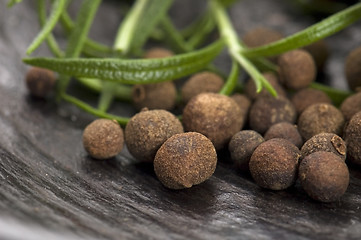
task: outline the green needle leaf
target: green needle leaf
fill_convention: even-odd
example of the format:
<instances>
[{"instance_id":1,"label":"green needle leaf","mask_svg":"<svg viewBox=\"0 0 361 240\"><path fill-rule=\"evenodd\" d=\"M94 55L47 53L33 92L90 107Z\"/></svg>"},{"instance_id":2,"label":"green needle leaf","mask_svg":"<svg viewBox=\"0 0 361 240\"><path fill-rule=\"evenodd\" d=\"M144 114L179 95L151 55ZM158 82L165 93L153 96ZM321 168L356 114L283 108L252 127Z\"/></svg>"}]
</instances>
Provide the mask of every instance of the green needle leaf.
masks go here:
<instances>
[{"instance_id":1,"label":"green needle leaf","mask_svg":"<svg viewBox=\"0 0 361 240\"><path fill-rule=\"evenodd\" d=\"M49 47L49 48L55 56L59 57L63 57L64 55L64 54L58 45L53 35L51 33L47 36L46 40ZM37 3L37 8L39 20L41 27L43 27L46 23L46 7L45 0L38 0Z\"/></svg>"},{"instance_id":2,"label":"green needle leaf","mask_svg":"<svg viewBox=\"0 0 361 240\"><path fill-rule=\"evenodd\" d=\"M42 29L27 49L26 54L29 55L40 46L43 41L48 37L52 30L55 26L59 18L66 7L67 5L67 0L55 0L53 4L52 3L52 7L50 15Z\"/></svg>"},{"instance_id":3,"label":"green needle leaf","mask_svg":"<svg viewBox=\"0 0 361 240\"><path fill-rule=\"evenodd\" d=\"M21 0L10 0L7 5L7 7L10 7L8 8L12 7L17 4L23 1Z\"/></svg>"},{"instance_id":4,"label":"green needle leaf","mask_svg":"<svg viewBox=\"0 0 361 240\"><path fill-rule=\"evenodd\" d=\"M219 93L225 95L230 95L233 91L237 84L237 83L239 76L239 63L234 60L233 59L231 72L226 82Z\"/></svg>"},{"instance_id":5,"label":"green needle leaf","mask_svg":"<svg viewBox=\"0 0 361 240\"><path fill-rule=\"evenodd\" d=\"M270 56L277 55L287 51L305 46L324 38L333 34L345 28L351 24L355 22L361 18L361 2L353 6L348 8L325 19L320 22L313 25L299 32L288 37L272 43L260 47L249 49L243 49L239 52L243 55L250 58Z\"/></svg>"},{"instance_id":6,"label":"green needle leaf","mask_svg":"<svg viewBox=\"0 0 361 240\"><path fill-rule=\"evenodd\" d=\"M159 82L186 76L202 69L206 66L220 53L224 46L224 42L220 40L200 50L189 53L161 59L142 59L138 60L112 59L65 59L43 58L30 58L22 60L28 64L49 69L60 73L76 77L95 78L127 84L143 84Z\"/></svg>"},{"instance_id":7,"label":"green needle leaf","mask_svg":"<svg viewBox=\"0 0 361 240\"><path fill-rule=\"evenodd\" d=\"M79 108L89 113L99 117L108 119L115 120L121 125L124 126L128 123L129 119L129 118L120 117L115 115L109 114L106 113L94 108L93 107L78 99L69 95L65 94L62 96L64 100L68 101L68 102L73 104Z\"/></svg>"},{"instance_id":8,"label":"green needle leaf","mask_svg":"<svg viewBox=\"0 0 361 240\"><path fill-rule=\"evenodd\" d=\"M148 0L148 1L145 7L146 11L143 11L142 17L138 21L135 29L134 30L134 36L131 46L132 51L136 51L142 48L144 44L149 37L153 30L162 18L165 16L173 1L174 0Z\"/></svg>"}]
</instances>

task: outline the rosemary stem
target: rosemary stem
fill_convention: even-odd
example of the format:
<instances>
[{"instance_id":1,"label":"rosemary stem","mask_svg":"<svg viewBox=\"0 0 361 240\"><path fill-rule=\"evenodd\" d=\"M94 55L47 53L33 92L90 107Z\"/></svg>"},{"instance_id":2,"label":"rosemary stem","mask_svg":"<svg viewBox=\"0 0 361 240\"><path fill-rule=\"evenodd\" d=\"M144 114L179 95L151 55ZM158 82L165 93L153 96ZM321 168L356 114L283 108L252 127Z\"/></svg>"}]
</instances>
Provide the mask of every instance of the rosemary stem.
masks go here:
<instances>
[{"instance_id":1,"label":"rosemary stem","mask_svg":"<svg viewBox=\"0 0 361 240\"><path fill-rule=\"evenodd\" d=\"M275 90L257 69L252 62L247 59L246 57L241 54L241 50L246 49L241 43L238 38L238 36L227 14L225 9L222 4L220 4L218 0L211 0L210 4L212 12L217 24L221 34L222 38L225 40L226 44L229 48L229 52L230 56L242 66L249 74L255 82L257 88L257 92L260 92L264 86L273 96L278 96ZM231 78L227 79L230 80Z\"/></svg>"},{"instance_id":2,"label":"rosemary stem","mask_svg":"<svg viewBox=\"0 0 361 240\"><path fill-rule=\"evenodd\" d=\"M101 118L111 119L112 120L116 120L121 126L125 126L128 123L129 119L130 118L120 117L115 115L109 114L94 108L93 107L78 99L69 95L65 94L63 94L63 99L73 104L79 108L91 114Z\"/></svg>"}]
</instances>

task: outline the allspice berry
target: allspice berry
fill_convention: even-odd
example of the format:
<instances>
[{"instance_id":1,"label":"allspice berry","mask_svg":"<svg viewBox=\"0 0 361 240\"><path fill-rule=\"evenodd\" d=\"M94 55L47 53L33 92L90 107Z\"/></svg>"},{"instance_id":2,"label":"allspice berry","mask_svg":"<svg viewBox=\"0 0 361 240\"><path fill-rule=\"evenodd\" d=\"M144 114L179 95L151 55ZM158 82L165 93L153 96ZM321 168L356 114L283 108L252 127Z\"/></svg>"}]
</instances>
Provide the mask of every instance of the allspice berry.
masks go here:
<instances>
[{"instance_id":1,"label":"allspice berry","mask_svg":"<svg viewBox=\"0 0 361 240\"><path fill-rule=\"evenodd\" d=\"M340 109L345 118L346 121L349 121L355 113L361 111L361 92L356 93L346 98L342 103L340 107Z\"/></svg>"},{"instance_id":2,"label":"allspice berry","mask_svg":"<svg viewBox=\"0 0 361 240\"><path fill-rule=\"evenodd\" d=\"M309 155L315 152L323 151L327 152L331 152L338 156L344 160L346 159L346 144L344 140L340 137L337 135L333 133L321 133L312 137L307 141L304 144L301 149L301 154L303 159L304 158Z\"/></svg>"},{"instance_id":3,"label":"allspice berry","mask_svg":"<svg viewBox=\"0 0 361 240\"><path fill-rule=\"evenodd\" d=\"M175 54L171 51L167 49L158 47L154 47L146 51L144 58L149 59L157 58L161 58L170 57L174 55Z\"/></svg>"},{"instance_id":4,"label":"allspice berry","mask_svg":"<svg viewBox=\"0 0 361 240\"><path fill-rule=\"evenodd\" d=\"M346 143L347 149L347 159L351 162L358 165L361 165L361 115L361 111L355 114L354 114L350 121L348 123L345 128L344 137Z\"/></svg>"},{"instance_id":5,"label":"allspice berry","mask_svg":"<svg viewBox=\"0 0 361 240\"><path fill-rule=\"evenodd\" d=\"M37 67L33 67L28 70L28 71L25 78L27 88L29 92L32 96L40 98L44 98L54 89L56 81L56 77L54 73L55 72L50 71L50 70Z\"/></svg>"},{"instance_id":6,"label":"allspice berry","mask_svg":"<svg viewBox=\"0 0 361 240\"><path fill-rule=\"evenodd\" d=\"M249 122L251 129L263 134L273 125L280 122L284 122L295 123L297 115L294 107L291 102L287 99L283 97L277 97L279 98L271 97L263 97L256 100L251 107L249 115Z\"/></svg>"},{"instance_id":7,"label":"allspice berry","mask_svg":"<svg viewBox=\"0 0 361 240\"><path fill-rule=\"evenodd\" d=\"M300 155L300 152L298 148L287 140L278 138L272 139L262 143L256 148L250 159L249 166L251 174L256 183L261 187L273 190L283 190L293 185L297 177L297 172Z\"/></svg>"},{"instance_id":8,"label":"allspice berry","mask_svg":"<svg viewBox=\"0 0 361 240\"><path fill-rule=\"evenodd\" d=\"M139 85L134 85L132 89L132 98L134 107L138 110L140 110L145 107L149 109L160 109L169 110L173 109L176 103L177 92L175 85L172 81L167 81L159 83L151 84Z\"/></svg>"},{"instance_id":9,"label":"allspice berry","mask_svg":"<svg viewBox=\"0 0 361 240\"><path fill-rule=\"evenodd\" d=\"M301 148L303 144L303 141L301 136L299 132L298 131L297 125L292 124L288 122L281 122L271 126L267 131L264 136L264 139L267 140L275 138L281 138L285 139L289 141L299 148Z\"/></svg>"},{"instance_id":10,"label":"allspice berry","mask_svg":"<svg viewBox=\"0 0 361 240\"><path fill-rule=\"evenodd\" d=\"M228 144L231 138L236 132L240 131L244 123L245 119L242 118L241 111L236 102L228 96L214 93L201 93L190 100L183 110L183 116L182 121L186 132L187 131L192 131L202 133L212 141L216 149L219 150Z\"/></svg>"},{"instance_id":11,"label":"allspice berry","mask_svg":"<svg viewBox=\"0 0 361 240\"><path fill-rule=\"evenodd\" d=\"M183 127L180 121L171 113L167 111L163 110L149 110L145 109L139 113L135 115L131 118L126 126L125 131L125 139L127 147L129 151L134 157L140 161L147 162L153 162L156 153L160 146L169 138L174 135L179 133L183 133Z\"/></svg>"},{"instance_id":12,"label":"allspice berry","mask_svg":"<svg viewBox=\"0 0 361 240\"><path fill-rule=\"evenodd\" d=\"M345 62L345 70L346 78L349 88L354 91L361 86L361 67L360 69L361 63L361 45L357 48L352 50L348 55Z\"/></svg>"},{"instance_id":13,"label":"allspice berry","mask_svg":"<svg viewBox=\"0 0 361 240\"><path fill-rule=\"evenodd\" d=\"M310 88L306 88L298 91L292 96L291 101L295 107L298 114L300 114L308 107L314 104L319 103L327 103L331 104L332 102L330 98L329 98L327 94L320 90Z\"/></svg>"},{"instance_id":14,"label":"allspice berry","mask_svg":"<svg viewBox=\"0 0 361 240\"><path fill-rule=\"evenodd\" d=\"M91 123L84 129L83 136L83 146L90 156L96 159L106 159L114 157L123 149L124 142L124 138L123 131L119 124L115 120L103 119L97 119Z\"/></svg>"},{"instance_id":15,"label":"allspice berry","mask_svg":"<svg viewBox=\"0 0 361 240\"><path fill-rule=\"evenodd\" d=\"M301 135L306 142L309 139L313 136L323 132L336 133L334 134L340 135L342 134L343 126L345 121L342 113L337 108L330 104L322 103L314 104L304 110L300 116L298 120L298 128Z\"/></svg>"},{"instance_id":16,"label":"allspice berry","mask_svg":"<svg viewBox=\"0 0 361 240\"><path fill-rule=\"evenodd\" d=\"M308 87L311 83L315 80L317 71L315 63L311 55L307 51L303 50L293 50L283 54L279 56L278 60L280 79L281 83L289 89L296 90Z\"/></svg>"},{"instance_id":17,"label":"allspice berry","mask_svg":"<svg viewBox=\"0 0 361 240\"><path fill-rule=\"evenodd\" d=\"M310 53L314 60L317 68L320 71L322 71L329 57L329 50L327 44L325 40L322 39L309 45L304 47L303 49Z\"/></svg>"},{"instance_id":18,"label":"allspice berry","mask_svg":"<svg viewBox=\"0 0 361 240\"><path fill-rule=\"evenodd\" d=\"M299 171L299 177L301 184L303 188L310 197L318 201L325 202L332 202L338 200L346 191L348 187L349 183L349 173L348 168L344 161L338 156L333 153L320 151L311 154L305 157L300 164Z\"/></svg>"},{"instance_id":19,"label":"allspice berry","mask_svg":"<svg viewBox=\"0 0 361 240\"><path fill-rule=\"evenodd\" d=\"M264 27L257 27L253 29L245 33L245 34L242 39L245 45L250 48L257 47L268 44L272 42L277 41L283 38L283 34L275 30Z\"/></svg>"},{"instance_id":20,"label":"allspice berry","mask_svg":"<svg viewBox=\"0 0 361 240\"><path fill-rule=\"evenodd\" d=\"M249 79L246 84L245 87L245 93L249 99L254 100L259 97L270 97L271 95L268 90L263 88L258 94L257 91L255 83L253 79ZM286 97L286 92L284 88L280 84L277 75L271 72L267 72L262 74L264 77L270 84L275 90L277 92L278 96L281 96Z\"/></svg>"},{"instance_id":21,"label":"allspice berry","mask_svg":"<svg viewBox=\"0 0 361 240\"><path fill-rule=\"evenodd\" d=\"M248 116L249 110L251 106L251 102L244 94L236 93L230 96L235 102L236 102L239 107L241 111L241 115L240 115L242 119L244 119L241 129L242 129L247 122L248 120Z\"/></svg>"},{"instance_id":22,"label":"allspice berry","mask_svg":"<svg viewBox=\"0 0 361 240\"><path fill-rule=\"evenodd\" d=\"M234 162L236 167L243 171L248 171L249 169L249 162L252 155L255 149L263 142L264 142L264 138L258 133L252 130L242 130L234 135L231 139L228 146L229 152L230 152L232 161Z\"/></svg>"},{"instance_id":23,"label":"allspice berry","mask_svg":"<svg viewBox=\"0 0 361 240\"><path fill-rule=\"evenodd\" d=\"M155 173L164 186L171 189L179 189L188 188L201 183L210 178L216 169L217 159L216 151L211 141L202 134L194 132L177 134L169 138L159 149L156 154L154 161L154 169Z\"/></svg>"},{"instance_id":24,"label":"allspice berry","mask_svg":"<svg viewBox=\"0 0 361 240\"><path fill-rule=\"evenodd\" d=\"M222 78L216 74L211 72L202 72L194 75L185 82L181 89L181 95L183 102L187 103L191 98L201 93L210 92L216 93L220 91L223 86L224 82Z\"/></svg>"}]
</instances>

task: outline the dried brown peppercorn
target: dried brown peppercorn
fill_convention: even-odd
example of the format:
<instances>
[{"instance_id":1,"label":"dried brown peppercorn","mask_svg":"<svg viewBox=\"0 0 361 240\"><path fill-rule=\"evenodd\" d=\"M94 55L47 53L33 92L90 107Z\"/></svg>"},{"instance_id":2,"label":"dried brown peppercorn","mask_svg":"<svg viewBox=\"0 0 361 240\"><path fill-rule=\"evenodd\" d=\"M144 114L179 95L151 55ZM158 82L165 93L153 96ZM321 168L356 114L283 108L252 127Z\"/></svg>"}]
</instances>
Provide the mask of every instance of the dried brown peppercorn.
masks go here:
<instances>
[{"instance_id":1,"label":"dried brown peppercorn","mask_svg":"<svg viewBox=\"0 0 361 240\"><path fill-rule=\"evenodd\" d=\"M149 110L145 109L131 118L126 126L125 131L125 139L127 147L130 153L137 159L144 162L152 162L157 151L162 144L169 138L175 134L183 133L183 128L181 122L171 113L167 111L163 110Z\"/></svg>"},{"instance_id":2,"label":"dried brown peppercorn","mask_svg":"<svg viewBox=\"0 0 361 240\"><path fill-rule=\"evenodd\" d=\"M304 47L303 49L310 53L314 60L317 68L319 71L323 70L329 56L329 50L326 41L321 39L322 40L320 40L309 45Z\"/></svg>"},{"instance_id":3,"label":"dried brown peppercorn","mask_svg":"<svg viewBox=\"0 0 361 240\"><path fill-rule=\"evenodd\" d=\"M88 152L91 157L98 159L106 159L114 157L123 149L124 142L124 138L123 131L119 124L115 120L103 119L97 119L88 125L84 130L82 139L84 148Z\"/></svg>"},{"instance_id":4,"label":"dried brown peppercorn","mask_svg":"<svg viewBox=\"0 0 361 240\"><path fill-rule=\"evenodd\" d=\"M345 128L344 138L346 143L347 149L347 159L351 162L355 164L361 165L361 115L361 111L355 114L354 114L350 121L348 123Z\"/></svg>"},{"instance_id":5,"label":"dried brown peppercorn","mask_svg":"<svg viewBox=\"0 0 361 240\"><path fill-rule=\"evenodd\" d=\"M298 148L287 140L278 138L272 139L262 143L257 147L251 157L249 164L250 171L253 178L258 185L264 188L275 190L283 190L293 185L297 177L298 164L300 156L300 152Z\"/></svg>"},{"instance_id":6,"label":"dried brown peppercorn","mask_svg":"<svg viewBox=\"0 0 361 240\"><path fill-rule=\"evenodd\" d=\"M150 49L145 53L144 58L150 59L155 58L161 58L170 57L174 55L175 54L171 51L167 49L158 47L155 47Z\"/></svg>"},{"instance_id":7,"label":"dried brown peppercorn","mask_svg":"<svg viewBox=\"0 0 361 240\"><path fill-rule=\"evenodd\" d=\"M140 110L145 107L149 109L160 109L169 110L173 109L176 103L176 99L177 95L176 88L174 83L170 81L158 83L152 84L138 85L134 85L132 89L132 98L134 107L138 110Z\"/></svg>"},{"instance_id":8,"label":"dried brown peppercorn","mask_svg":"<svg viewBox=\"0 0 361 240\"><path fill-rule=\"evenodd\" d=\"M243 120L244 118L244 120L241 126L242 126L241 129L243 128L246 123L247 123L249 110L251 106L251 102L245 95L237 93L234 94L230 96L238 105L241 111L241 115L240 115Z\"/></svg>"},{"instance_id":9,"label":"dried brown peppercorn","mask_svg":"<svg viewBox=\"0 0 361 240\"><path fill-rule=\"evenodd\" d=\"M31 67L33 68L30 68L26 75L25 79L28 90L31 95L40 98L44 98L54 89L56 81L56 77L54 73L55 72L49 71L51 70L35 67Z\"/></svg>"},{"instance_id":10,"label":"dried brown peppercorn","mask_svg":"<svg viewBox=\"0 0 361 240\"><path fill-rule=\"evenodd\" d=\"M249 99L254 100L258 97L267 97L272 95L266 89L262 89L261 92L257 93L257 91L255 83L253 79L249 79L246 84L245 87L245 93ZM267 72L262 74L264 77L276 91L279 97L280 96L286 97L286 92L283 87L279 83L277 75L271 72Z\"/></svg>"},{"instance_id":11,"label":"dried brown peppercorn","mask_svg":"<svg viewBox=\"0 0 361 240\"><path fill-rule=\"evenodd\" d=\"M316 66L314 61L311 55L307 51L303 50L293 50L283 54L279 56L278 60L280 79L281 83L287 88L297 90L308 87L315 79L316 75Z\"/></svg>"},{"instance_id":12,"label":"dried brown peppercorn","mask_svg":"<svg viewBox=\"0 0 361 240\"><path fill-rule=\"evenodd\" d=\"M333 133L321 133L312 137L307 141L304 144L301 149L301 154L303 159L304 158L312 153L320 151L331 152L338 156L344 160L346 159L346 144L344 140L340 137L337 135Z\"/></svg>"},{"instance_id":13,"label":"dried brown peppercorn","mask_svg":"<svg viewBox=\"0 0 361 240\"><path fill-rule=\"evenodd\" d=\"M345 118L346 121L349 121L355 113L361 111L361 92L360 92L350 96L343 101L340 107L340 109Z\"/></svg>"},{"instance_id":14,"label":"dried brown peppercorn","mask_svg":"<svg viewBox=\"0 0 361 240\"><path fill-rule=\"evenodd\" d=\"M158 178L162 183L165 186L172 189L179 189L188 188L201 183L211 177L215 170L217 162L217 153L211 141L202 134L194 132L177 134L169 138L159 149L156 154L154 161L154 170Z\"/></svg>"},{"instance_id":15,"label":"dried brown peppercorn","mask_svg":"<svg viewBox=\"0 0 361 240\"><path fill-rule=\"evenodd\" d=\"M356 91L357 88L361 87L361 67L360 69L361 63L361 45L357 48L352 50L348 55L345 62L345 72L348 85L351 90Z\"/></svg>"},{"instance_id":16,"label":"dried brown peppercorn","mask_svg":"<svg viewBox=\"0 0 361 240\"><path fill-rule=\"evenodd\" d=\"M252 48L257 47L268 44L275 41L279 40L283 38L283 34L275 30L263 27L257 27L247 32L244 35L242 39L245 45Z\"/></svg>"},{"instance_id":17,"label":"dried brown peppercorn","mask_svg":"<svg viewBox=\"0 0 361 240\"><path fill-rule=\"evenodd\" d=\"M318 104L314 104L304 110L300 116L298 120L298 128L301 135L305 141L309 139L313 136L318 134L324 132L334 133L341 136L344 123L344 118L341 112L337 108L330 104L322 103Z\"/></svg>"},{"instance_id":18,"label":"dried brown peppercorn","mask_svg":"<svg viewBox=\"0 0 361 240\"><path fill-rule=\"evenodd\" d=\"M281 122L271 126L267 131L264 136L264 139L267 140L275 138L281 138L285 139L289 141L299 148L301 148L303 143L302 137L298 131L297 126L288 122Z\"/></svg>"},{"instance_id":19,"label":"dried brown peppercorn","mask_svg":"<svg viewBox=\"0 0 361 240\"><path fill-rule=\"evenodd\" d=\"M294 123L296 120L296 111L294 107L291 102L287 99L283 97L277 97L279 98L271 97L263 97L256 100L251 107L249 115L249 122L251 129L263 134L273 125L280 122L287 122Z\"/></svg>"},{"instance_id":20,"label":"dried brown peppercorn","mask_svg":"<svg viewBox=\"0 0 361 240\"><path fill-rule=\"evenodd\" d=\"M332 102L328 95L323 92L319 90L310 88L305 88L307 89L303 89L296 92L291 99L291 101L295 107L297 111L298 114L300 114L308 107L314 104L319 103L327 103L331 104Z\"/></svg>"},{"instance_id":21,"label":"dried brown peppercorn","mask_svg":"<svg viewBox=\"0 0 361 240\"><path fill-rule=\"evenodd\" d=\"M301 184L303 188L310 197L318 201L325 202L330 202L338 200L346 191L349 184L349 172L347 166L343 160L338 156L330 152L326 152L320 151L311 154L305 157L302 161L299 168L299 177Z\"/></svg>"},{"instance_id":22,"label":"dried brown peppercorn","mask_svg":"<svg viewBox=\"0 0 361 240\"><path fill-rule=\"evenodd\" d=\"M213 93L201 93L190 100L183 110L183 116L182 121L186 132L187 131L192 131L202 133L212 141L216 149L218 150L224 147L229 141L234 134L240 130L244 122L240 109L235 101L229 97L224 95Z\"/></svg>"},{"instance_id":23,"label":"dried brown peppercorn","mask_svg":"<svg viewBox=\"0 0 361 240\"><path fill-rule=\"evenodd\" d=\"M201 93L207 92L211 92L216 93L220 91L224 83L223 79L216 74L211 72L202 72L194 75L185 82L181 89L181 94L183 102L187 102L193 97Z\"/></svg>"},{"instance_id":24,"label":"dried brown peppercorn","mask_svg":"<svg viewBox=\"0 0 361 240\"><path fill-rule=\"evenodd\" d=\"M264 138L258 133L252 130L244 130L235 134L231 139L228 146L229 152L230 152L232 161L235 163L236 167L243 171L248 171L249 169L249 162L252 155L254 151L258 146L260 143L264 142Z\"/></svg>"}]
</instances>

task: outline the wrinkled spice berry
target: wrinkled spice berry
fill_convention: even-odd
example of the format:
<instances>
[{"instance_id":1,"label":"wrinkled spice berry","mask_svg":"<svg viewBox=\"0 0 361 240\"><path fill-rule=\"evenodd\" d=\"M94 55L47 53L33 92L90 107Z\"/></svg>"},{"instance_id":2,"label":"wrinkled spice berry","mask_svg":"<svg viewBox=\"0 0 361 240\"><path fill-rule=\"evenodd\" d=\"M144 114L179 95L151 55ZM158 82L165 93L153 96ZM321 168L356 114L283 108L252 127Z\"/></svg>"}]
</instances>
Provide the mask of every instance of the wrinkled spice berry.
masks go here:
<instances>
[{"instance_id":1,"label":"wrinkled spice berry","mask_svg":"<svg viewBox=\"0 0 361 240\"><path fill-rule=\"evenodd\" d=\"M268 129L264 136L264 139L267 140L275 138L281 138L285 139L289 141L299 148L301 148L303 144L303 141L301 136L298 130L296 125L286 122L282 122L273 125Z\"/></svg>"},{"instance_id":2,"label":"wrinkled spice berry","mask_svg":"<svg viewBox=\"0 0 361 240\"><path fill-rule=\"evenodd\" d=\"M283 38L283 34L275 30L263 27L257 27L245 33L242 39L245 45L252 48L257 47L268 44L272 42L277 41Z\"/></svg>"},{"instance_id":3,"label":"wrinkled spice berry","mask_svg":"<svg viewBox=\"0 0 361 240\"><path fill-rule=\"evenodd\" d=\"M357 48L352 50L348 55L345 62L345 70L346 78L348 85L351 90L355 91L358 89L357 88L361 87L361 67L360 69L361 63L361 46Z\"/></svg>"},{"instance_id":4,"label":"wrinkled spice berry","mask_svg":"<svg viewBox=\"0 0 361 240\"><path fill-rule=\"evenodd\" d=\"M181 122L171 113L167 111L163 110L144 110L139 113L135 115L131 118L126 126L125 131L125 139L127 147L129 151L134 157L140 161L147 162L152 162L157 151L162 144L169 138L175 134L183 133L183 128Z\"/></svg>"},{"instance_id":5,"label":"wrinkled spice berry","mask_svg":"<svg viewBox=\"0 0 361 240\"><path fill-rule=\"evenodd\" d=\"M275 138L261 143L255 150L250 159L249 166L251 174L256 183L261 187L273 190L283 190L293 185L297 177L298 164L300 156L300 152L298 148L287 140L278 138Z\"/></svg>"},{"instance_id":6,"label":"wrinkled spice berry","mask_svg":"<svg viewBox=\"0 0 361 240\"><path fill-rule=\"evenodd\" d=\"M293 50L283 54L279 56L278 60L280 79L281 83L289 89L297 90L308 87L315 79L317 70L316 71L316 66L314 61L311 55L307 52L303 50Z\"/></svg>"},{"instance_id":7,"label":"wrinkled spice berry","mask_svg":"<svg viewBox=\"0 0 361 240\"><path fill-rule=\"evenodd\" d=\"M186 132L187 131L192 131L202 133L212 141L216 149L219 150L225 146L236 132L240 131L245 120L242 118L241 111L237 104L234 100L227 96L214 93L201 93L190 100L183 110L183 116L182 121Z\"/></svg>"},{"instance_id":8,"label":"wrinkled spice berry","mask_svg":"<svg viewBox=\"0 0 361 240\"><path fill-rule=\"evenodd\" d=\"M160 109L169 110L173 109L176 103L176 99L177 95L176 88L174 83L170 81L158 83L152 84L138 85L134 85L132 89L132 98L134 107L138 110L140 110L145 107L149 109Z\"/></svg>"},{"instance_id":9,"label":"wrinkled spice berry","mask_svg":"<svg viewBox=\"0 0 361 240\"><path fill-rule=\"evenodd\" d=\"M296 92L291 99L291 101L295 107L297 112L299 115L308 107L314 104L319 103L327 103L331 104L332 102L328 95L321 91L316 89L306 88L307 89L303 89Z\"/></svg>"},{"instance_id":10,"label":"wrinkled spice berry","mask_svg":"<svg viewBox=\"0 0 361 240\"><path fill-rule=\"evenodd\" d=\"M325 202L332 202L338 200L346 191L349 184L349 173L348 168L344 161L338 156L332 153L328 152L324 152L320 151L311 154L305 157L302 161L299 168L299 177L301 184L303 188L310 197L318 201Z\"/></svg>"},{"instance_id":11,"label":"wrinkled spice berry","mask_svg":"<svg viewBox=\"0 0 361 240\"><path fill-rule=\"evenodd\" d=\"M223 79L216 74L211 72L202 72L194 75L186 81L182 87L181 92L181 94L183 102L187 103L191 98L201 93L210 92L216 93L220 91L224 83Z\"/></svg>"},{"instance_id":12,"label":"wrinkled spice berry","mask_svg":"<svg viewBox=\"0 0 361 240\"><path fill-rule=\"evenodd\" d=\"M251 106L251 102L245 95L237 93L234 94L230 96L235 102L236 102L239 107L241 111L241 113L240 118L244 120L241 125L242 126L241 129L247 124L248 118L249 110Z\"/></svg>"},{"instance_id":13,"label":"wrinkled spice berry","mask_svg":"<svg viewBox=\"0 0 361 240\"><path fill-rule=\"evenodd\" d=\"M84 129L83 136L83 146L90 156L96 159L106 159L114 157L123 149L124 142L124 138L123 131L119 124L115 120L103 119L97 119L91 123Z\"/></svg>"},{"instance_id":14,"label":"wrinkled spice berry","mask_svg":"<svg viewBox=\"0 0 361 240\"><path fill-rule=\"evenodd\" d=\"M246 84L245 87L245 93L249 99L254 100L259 97L270 97L271 95L268 90L264 89L261 90L261 92L257 93L257 91L255 83L253 79L249 79ZM280 96L286 97L286 92L283 87L279 84L278 78L274 73L270 72L267 72L262 74L265 78L276 91L279 97Z\"/></svg>"},{"instance_id":15,"label":"wrinkled spice berry","mask_svg":"<svg viewBox=\"0 0 361 240\"><path fill-rule=\"evenodd\" d=\"M264 142L264 138L258 133L252 130L244 130L235 134L231 139L228 146L229 152L230 152L232 161L234 162L236 167L243 171L248 171L249 169L249 162L252 155L255 149L263 142Z\"/></svg>"},{"instance_id":16,"label":"wrinkled spice berry","mask_svg":"<svg viewBox=\"0 0 361 240\"><path fill-rule=\"evenodd\" d=\"M44 98L54 89L56 81L56 77L54 73L54 72L51 71L46 69L35 67L31 67L28 71L25 78L27 88L28 88L29 93L33 96L40 98Z\"/></svg>"},{"instance_id":17,"label":"wrinkled spice berry","mask_svg":"<svg viewBox=\"0 0 361 240\"><path fill-rule=\"evenodd\" d=\"M317 68L320 71L322 71L329 57L329 50L327 44L325 40L322 39L309 45L304 47L303 49L310 53L314 60Z\"/></svg>"},{"instance_id":18,"label":"wrinkled spice berry","mask_svg":"<svg viewBox=\"0 0 361 240\"><path fill-rule=\"evenodd\" d=\"M344 123L344 118L342 113L337 108L330 104L322 103L318 104L314 104L304 110L300 116L298 120L298 128L301 135L306 142L309 139L313 136L318 134L324 132L334 133L341 136Z\"/></svg>"},{"instance_id":19,"label":"wrinkled spice berry","mask_svg":"<svg viewBox=\"0 0 361 240\"><path fill-rule=\"evenodd\" d=\"M187 133L177 134L169 138L159 149L156 154L154 161L154 170L158 178L162 183L165 186L171 189L179 189L188 188L201 183L210 178L216 169L217 159L216 151L211 141L202 134L194 132L189 132Z\"/></svg>"},{"instance_id":20,"label":"wrinkled spice berry","mask_svg":"<svg viewBox=\"0 0 361 240\"><path fill-rule=\"evenodd\" d=\"M144 58L149 59L157 58L161 58L170 57L174 55L175 54L171 51L167 49L158 47L155 47L148 50L147 51L144 56Z\"/></svg>"},{"instance_id":21,"label":"wrinkled spice berry","mask_svg":"<svg viewBox=\"0 0 361 240\"><path fill-rule=\"evenodd\" d=\"M272 97L263 97L256 100L256 101L251 107L249 115L249 122L251 129L263 134L273 125L280 122L284 122L295 123L297 115L294 107L288 99L281 97L276 98Z\"/></svg>"},{"instance_id":22,"label":"wrinkled spice berry","mask_svg":"<svg viewBox=\"0 0 361 240\"><path fill-rule=\"evenodd\" d=\"M337 135L333 133L321 133L312 137L307 141L304 144L301 149L301 154L303 159L304 158L312 153L320 151L331 152L338 156L344 160L346 159L346 144L344 140L340 137Z\"/></svg>"},{"instance_id":23,"label":"wrinkled spice berry","mask_svg":"<svg viewBox=\"0 0 361 240\"><path fill-rule=\"evenodd\" d=\"M359 112L353 115L353 116L346 126L344 136L347 148L347 159L351 162L355 164L361 165L361 112Z\"/></svg>"},{"instance_id":24,"label":"wrinkled spice berry","mask_svg":"<svg viewBox=\"0 0 361 240\"><path fill-rule=\"evenodd\" d=\"M349 121L352 117L355 114L360 111L361 111L361 92L360 92L350 96L343 101L340 107L340 109L345 118L346 121Z\"/></svg>"}]
</instances>

